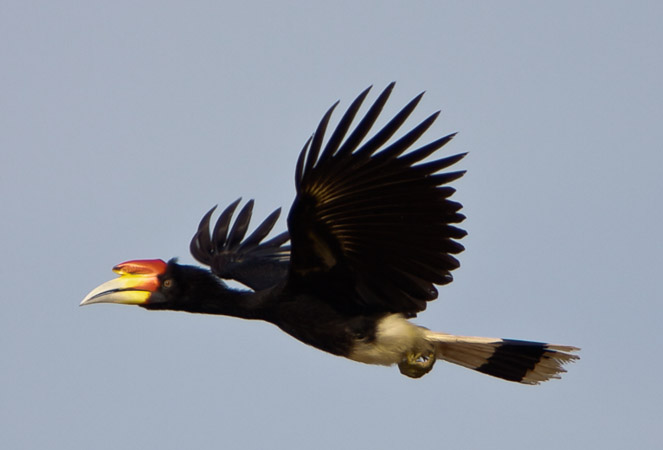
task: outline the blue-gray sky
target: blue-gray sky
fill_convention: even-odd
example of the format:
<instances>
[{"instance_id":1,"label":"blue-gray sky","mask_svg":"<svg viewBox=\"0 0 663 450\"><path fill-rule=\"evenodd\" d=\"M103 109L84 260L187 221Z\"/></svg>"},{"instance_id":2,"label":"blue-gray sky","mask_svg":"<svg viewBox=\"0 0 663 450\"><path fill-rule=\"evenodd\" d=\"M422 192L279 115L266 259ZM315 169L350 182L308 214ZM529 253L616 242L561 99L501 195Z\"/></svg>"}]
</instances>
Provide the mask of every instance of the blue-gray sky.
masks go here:
<instances>
[{"instance_id":1,"label":"blue-gray sky","mask_svg":"<svg viewBox=\"0 0 663 450\"><path fill-rule=\"evenodd\" d=\"M663 399L661 384L661 232L663 77L661 6L656 2L232 2L33 2L5 0L0 7L0 164L2 313L0 317L0 440L7 449L242 448L246 449L433 448L467 449L652 448L659 446ZM267 324L111 305L77 307L87 291L114 276L109 268L126 259L178 257L189 264L188 243L202 214L214 204L226 205L238 197L255 198L258 218L292 201L294 164L299 150L326 109L339 98L345 107L368 84L380 89L394 79L398 84L386 112L393 113L421 90L427 91L414 120L441 108L443 113L426 138L460 132L444 153L471 152L461 164L469 173L456 184L467 218L461 270L416 322L438 331L547 341L582 346L581 358L561 380L534 387L512 384L440 362L423 380L406 379L394 368L364 366L311 349Z\"/></svg>"}]
</instances>

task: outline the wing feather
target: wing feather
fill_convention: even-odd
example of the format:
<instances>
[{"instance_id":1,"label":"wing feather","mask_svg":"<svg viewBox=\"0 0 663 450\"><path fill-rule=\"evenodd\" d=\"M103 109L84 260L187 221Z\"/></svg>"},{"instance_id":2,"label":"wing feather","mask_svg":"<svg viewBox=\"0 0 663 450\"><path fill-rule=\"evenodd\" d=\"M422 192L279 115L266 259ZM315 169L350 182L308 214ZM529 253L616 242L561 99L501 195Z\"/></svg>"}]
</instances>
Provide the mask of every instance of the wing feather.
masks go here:
<instances>
[{"instance_id":1,"label":"wing feather","mask_svg":"<svg viewBox=\"0 0 663 450\"><path fill-rule=\"evenodd\" d=\"M255 290L266 289L285 279L288 273L290 249L286 244L289 240L289 232L284 232L269 240L263 242L274 226L280 215L280 208L272 212L249 236L245 238L250 222L254 203L252 199L242 208L231 227L233 215L241 199L238 199L227 207L219 216L211 234L210 231L210 221L216 206L203 216L198 229L190 243L190 252L195 259L211 268L212 272L220 278L236 280Z\"/></svg>"},{"instance_id":2,"label":"wing feather","mask_svg":"<svg viewBox=\"0 0 663 450\"><path fill-rule=\"evenodd\" d=\"M424 93L414 98L381 129L366 141L394 86L392 82L380 95L347 138L350 127L370 89L363 91L347 109L323 150L323 141L335 104L327 111L314 134L306 143L299 157L295 175L297 195L289 213L288 225L292 241L291 285L329 293L329 301L340 307L369 311L385 311L412 314L425 309L426 302L438 297L435 286L449 283L452 279L450 272L460 265L454 255L463 251L463 247L458 241L467 233L453 224L462 223L461 204L449 199L456 190L447 184L461 177L465 171L440 172L461 160L466 154L455 155L429 161L425 160L454 138L453 133L413 150L409 150L434 123L440 112L434 113L388 145L386 144L400 129L419 103Z\"/></svg>"}]
</instances>

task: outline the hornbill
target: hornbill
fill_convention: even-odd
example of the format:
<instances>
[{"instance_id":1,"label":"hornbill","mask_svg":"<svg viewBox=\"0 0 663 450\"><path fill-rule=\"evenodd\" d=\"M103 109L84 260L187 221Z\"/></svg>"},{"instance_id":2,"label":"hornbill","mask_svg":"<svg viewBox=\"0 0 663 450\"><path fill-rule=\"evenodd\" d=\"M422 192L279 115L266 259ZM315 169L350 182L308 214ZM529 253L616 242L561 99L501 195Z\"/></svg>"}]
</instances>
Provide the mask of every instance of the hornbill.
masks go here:
<instances>
[{"instance_id":1,"label":"hornbill","mask_svg":"<svg viewBox=\"0 0 663 450\"><path fill-rule=\"evenodd\" d=\"M437 118L439 110L399 138L389 142L417 106L423 93L414 98L381 129L367 138L395 85L389 84L351 131L352 123L371 87L363 91L351 104L326 142L324 136L336 102L326 113L298 157L295 176L296 195L287 219L288 231L265 241L281 211L275 210L246 238L254 201L247 202L231 225L239 199L222 212L211 230L210 225L213 208L203 218L189 246L193 257L210 269L178 264L176 260L137 260L120 263L112 269L121 276L90 291L80 305L99 303L135 304L149 310L171 310L231 316L268 321L300 341L330 353L368 364L397 365L403 374L417 379L430 371L438 358L499 378L527 384L537 384L565 373L562 364L577 360L576 347L507 339L460 336L432 331L409 322L439 295L435 286L452 282L451 271L460 266L455 256L465 249L458 241L467 233L455 225L463 221L461 204L450 199L455 189L448 184L464 175L464 171L441 171L460 161L466 154L427 159L455 136L450 134L413 150L409 150ZM223 281L232 279L244 284L246 289L231 288Z\"/></svg>"}]
</instances>

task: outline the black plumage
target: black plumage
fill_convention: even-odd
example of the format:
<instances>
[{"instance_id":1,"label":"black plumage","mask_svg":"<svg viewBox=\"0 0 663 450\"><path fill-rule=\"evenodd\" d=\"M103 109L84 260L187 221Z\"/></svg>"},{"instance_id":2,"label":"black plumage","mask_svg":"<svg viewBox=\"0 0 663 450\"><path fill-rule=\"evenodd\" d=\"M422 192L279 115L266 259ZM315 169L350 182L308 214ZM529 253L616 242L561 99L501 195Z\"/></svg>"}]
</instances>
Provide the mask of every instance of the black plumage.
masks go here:
<instances>
[{"instance_id":1,"label":"black plumage","mask_svg":"<svg viewBox=\"0 0 663 450\"><path fill-rule=\"evenodd\" d=\"M461 204L450 199L456 190L448 185L465 174L463 170L445 171L463 158L464 154L428 159L455 136L451 134L410 150L440 114L436 112L398 138L393 139L421 100L422 94L414 98L381 129L369 137L371 131L393 89L393 82L381 93L355 127L351 127L370 89L363 91L342 116L336 128L325 142L326 129L336 104L329 109L299 155L295 176L297 194L288 214L288 231L265 241L281 213L276 209L246 238L254 201L249 201L232 221L239 199L226 208L210 230L213 208L203 217L189 247L193 256L211 270L156 260L140 260L119 264L114 270L122 276L97 288L81 304L107 302L136 304L148 309L168 309L199 313L220 314L269 321L301 341L328 352L362 362L387 365L398 364L403 374L418 378L431 370L436 359L443 359L512 381L535 383L559 376L563 363L574 360L573 347L508 340L457 336L432 332L407 321L426 308L426 303L438 297L436 286L452 282L451 272L460 266L456 257L464 248L458 241L467 233L457 226L463 219ZM246 290L230 289L223 280L234 279L250 288Z\"/></svg>"},{"instance_id":2,"label":"black plumage","mask_svg":"<svg viewBox=\"0 0 663 450\"><path fill-rule=\"evenodd\" d=\"M274 226L280 214L280 208L272 213L245 239L252 213L254 202L250 201L242 208L231 229L230 225L232 216L241 199L239 199L227 207L218 218L213 230L210 235L210 220L216 206L206 213L200 223L199 227L190 244L190 252L197 261L210 267L213 273L223 279L231 279L239 281L254 290L265 289L284 279L288 273L290 248L284 245L290 239L287 231L267 241L262 242Z\"/></svg>"}]
</instances>

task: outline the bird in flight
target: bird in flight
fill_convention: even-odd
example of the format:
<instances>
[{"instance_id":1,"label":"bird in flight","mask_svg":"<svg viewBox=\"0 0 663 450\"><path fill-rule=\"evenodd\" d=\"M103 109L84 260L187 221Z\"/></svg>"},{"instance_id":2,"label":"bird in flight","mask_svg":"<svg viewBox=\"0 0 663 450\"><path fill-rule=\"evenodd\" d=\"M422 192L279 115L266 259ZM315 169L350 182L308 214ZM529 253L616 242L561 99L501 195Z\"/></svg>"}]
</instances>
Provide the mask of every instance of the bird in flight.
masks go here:
<instances>
[{"instance_id":1,"label":"bird in flight","mask_svg":"<svg viewBox=\"0 0 663 450\"><path fill-rule=\"evenodd\" d=\"M464 220L459 203L450 199L456 190L449 184L464 174L462 170L446 171L466 155L462 154L429 159L453 138L452 134L410 150L437 118L439 110L395 140L389 142L417 106L423 93L414 98L381 129L369 135L395 85L390 83L353 128L352 124L370 89L366 89L354 100L326 140L327 125L337 102L326 113L299 155L295 172L296 196L287 217L288 231L266 240L281 212L278 208L247 236L254 201L247 202L233 220L240 199L225 208L211 228L212 208L203 218L189 246L193 257L207 268L179 264L176 260L132 260L117 265L112 269L120 276L97 287L86 296L80 304L111 303L137 305L148 310L169 310L222 315L268 321L295 338L318 349L359 362L381 365L397 365L402 374L416 379L431 371L436 360L443 360L510 381L533 385L560 376L564 371L563 364L576 360L576 347L519 340L465 336L431 331L410 321L438 296L436 287L452 282L451 272L460 266L456 256L465 249L458 241L467 233L457 225ZM223 280L236 280L247 288L232 288Z\"/></svg>"}]
</instances>

